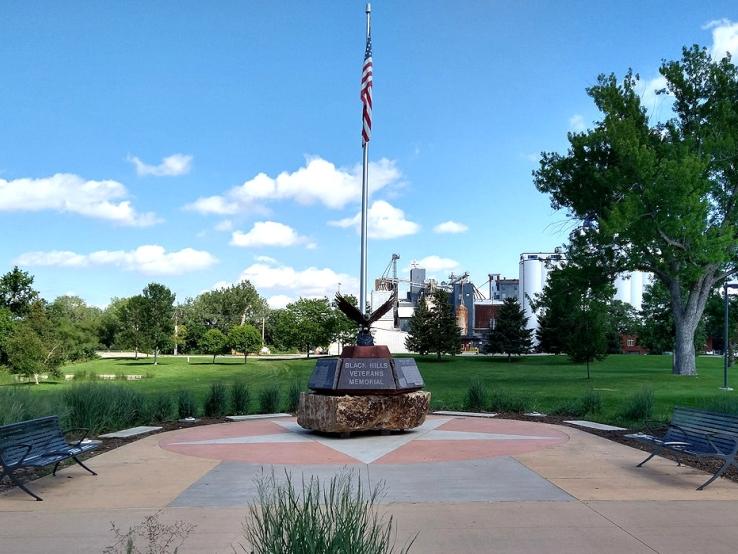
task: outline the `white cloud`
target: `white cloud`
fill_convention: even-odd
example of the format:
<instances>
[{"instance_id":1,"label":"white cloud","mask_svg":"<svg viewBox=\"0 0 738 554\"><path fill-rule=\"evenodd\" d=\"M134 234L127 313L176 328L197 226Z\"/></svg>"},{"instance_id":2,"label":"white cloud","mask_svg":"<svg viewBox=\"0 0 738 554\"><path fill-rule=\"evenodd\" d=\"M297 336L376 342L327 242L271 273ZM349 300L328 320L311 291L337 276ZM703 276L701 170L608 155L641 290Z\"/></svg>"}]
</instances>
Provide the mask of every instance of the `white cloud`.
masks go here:
<instances>
[{"instance_id":1,"label":"white cloud","mask_svg":"<svg viewBox=\"0 0 738 554\"><path fill-rule=\"evenodd\" d=\"M719 60L725 57L726 53L730 53L735 63L735 57L738 52L738 23L732 21L726 18L712 21L703 26L703 30L711 29L713 42L711 53L713 59Z\"/></svg>"},{"instance_id":2,"label":"white cloud","mask_svg":"<svg viewBox=\"0 0 738 554\"><path fill-rule=\"evenodd\" d=\"M569 127L570 131L575 132L582 132L586 130L586 125L583 116L580 114L574 114L569 120Z\"/></svg>"},{"instance_id":3,"label":"white cloud","mask_svg":"<svg viewBox=\"0 0 738 554\"><path fill-rule=\"evenodd\" d=\"M262 172L239 186L233 188L221 195L200 198L185 207L191 210L206 214L216 214L225 215L253 211L260 208L260 202L275 200L293 200L304 205L320 203L331 209L340 209L350 203L360 201L361 189L361 166L357 165L350 170L338 168L332 163L319 157L308 158L306 165L291 173L283 172L273 178ZM401 175L394 162L385 158L377 162L370 162L369 173L369 192L375 192L389 185L398 183Z\"/></svg>"},{"instance_id":4,"label":"white cloud","mask_svg":"<svg viewBox=\"0 0 738 554\"><path fill-rule=\"evenodd\" d=\"M372 203L368 211L368 216L367 225L369 238L380 239L390 239L417 233L420 229L420 225L406 219L404 211L391 205L387 201L379 200ZM352 217L334 221L329 221L329 225L345 228L354 227L360 233L361 212Z\"/></svg>"},{"instance_id":5,"label":"white cloud","mask_svg":"<svg viewBox=\"0 0 738 554\"><path fill-rule=\"evenodd\" d=\"M442 271L454 270L459 266L459 262L453 259L440 257L436 255L431 255L418 260L413 261L418 267L426 269L428 273L432 273ZM407 272L411 269L408 267L403 271Z\"/></svg>"},{"instance_id":6,"label":"white cloud","mask_svg":"<svg viewBox=\"0 0 738 554\"><path fill-rule=\"evenodd\" d=\"M276 289L278 296L285 296L284 291L289 291L291 298L300 297L332 297L339 288L342 292L355 293L359 288L358 279L347 274L337 272L329 268L321 268L311 267L301 270L281 264L258 262L247 267L240 275L239 280L248 280L259 290L271 290Z\"/></svg>"},{"instance_id":7,"label":"white cloud","mask_svg":"<svg viewBox=\"0 0 738 554\"><path fill-rule=\"evenodd\" d=\"M294 301L292 297L285 295L273 295L267 299L267 303L271 309L280 309L286 307L290 303Z\"/></svg>"},{"instance_id":8,"label":"white cloud","mask_svg":"<svg viewBox=\"0 0 738 554\"><path fill-rule=\"evenodd\" d=\"M159 165L153 165L147 164L141 160L136 156L128 156L126 160L133 164L139 176L177 176L184 175L190 172L192 165L193 156L179 153L163 158Z\"/></svg>"},{"instance_id":9,"label":"white cloud","mask_svg":"<svg viewBox=\"0 0 738 554\"><path fill-rule=\"evenodd\" d=\"M48 210L60 212L67 212L94 218L107 220L122 225L144 227L160 222L153 212L139 213L134 209L129 200L123 200L130 195L125 186L117 181L109 180L97 181L84 179L76 175L59 173L47 178L22 178L10 180L0 179L0 212L35 212Z\"/></svg>"},{"instance_id":10,"label":"white cloud","mask_svg":"<svg viewBox=\"0 0 738 554\"><path fill-rule=\"evenodd\" d=\"M144 245L130 251L114 251L102 250L93 252L89 254L81 254L70 251L39 251L24 253L16 259L15 263L21 266L28 267L36 266L81 268L95 266L115 266L127 271L133 271L147 275L177 275L206 269L216 264L218 260L208 252L187 248L173 252L167 252L164 247L157 245Z\"/></svg>"},{"instance_id":11,"label":"white cloud","mask_svg":"<svg viewBox=\"0 0 738 554\"><path fill-rule=\"evenodd\" d=\"M443 222L435 226L433 230L436 233L456 234L465 232L468 230L468 226L462 223L456 222L449 220L450 221Z\"/></svg>"},{"instance_id":12,"label":"white cloud","mask_svg":"<svg viewBox=\"0 0 738 554\"><path fill-rule=\"evenodd\" d=\"M315 246L307 237L301 236L290 226L274 221L264 221L262 222L255 222L252 228L246 233L237 230L232 233L231 245L242 247L261 247L265 246L284 247L305 244L309 248L314 248Z\"/></svg>"},{"instance_id":13,"label":"white cloud","mask_svg":"<svg viewBox=\"0 0 738 554\"><path fill-rule=\"evenodd\" d=\"M274 258L268 256L260 255L254 257L254 261L261 262L269 264L276 264L279 262Z\"/></svg>"},{"instance_id":14,"label":"white cloud","mask_svg":"<svg viewBox=\"0 0 738 554\"><path fill-rule=\"evenodd\" d=\"M231 220L226 219L222 221L215 225L214 229L217 231L225 232L230 231L233 229L233 224Z\"/></svg>"}]
</instances>

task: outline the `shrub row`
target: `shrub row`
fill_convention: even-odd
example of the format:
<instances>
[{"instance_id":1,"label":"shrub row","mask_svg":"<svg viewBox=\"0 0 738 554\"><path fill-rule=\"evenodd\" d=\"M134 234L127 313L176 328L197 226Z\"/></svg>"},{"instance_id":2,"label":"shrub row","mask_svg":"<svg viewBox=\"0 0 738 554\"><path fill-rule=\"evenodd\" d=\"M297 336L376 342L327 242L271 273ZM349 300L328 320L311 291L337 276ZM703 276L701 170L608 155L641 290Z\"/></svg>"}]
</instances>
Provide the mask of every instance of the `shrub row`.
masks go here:
<instances>
[{"instance_id":1,"label":"shrub row","mask_svg":"<svg viewBox=\"0 0 738 554\"><path fill-rule=\"evenodd\" d=\"M137 425L157 423L201 415L209 417L222 417L226 415L244 415L250 412L251 394L249 387L242 380L227 385L221 382L212 384L201 407L191 390L183 389L175 393L167 392L144 394L130 387L107 383L88 382L73 385L60 392L37 393L26 386L10 386L0 388L0 425L51 415L59 415L63 426L89 428L92 435ZM280 410L281 390L275 385L270 385L259 392L257 413L274 413ZM292 412L296 410L301 390L298 384L294 383L289 388L286 401L286 410Z\"/></svg>"}]
</instances>

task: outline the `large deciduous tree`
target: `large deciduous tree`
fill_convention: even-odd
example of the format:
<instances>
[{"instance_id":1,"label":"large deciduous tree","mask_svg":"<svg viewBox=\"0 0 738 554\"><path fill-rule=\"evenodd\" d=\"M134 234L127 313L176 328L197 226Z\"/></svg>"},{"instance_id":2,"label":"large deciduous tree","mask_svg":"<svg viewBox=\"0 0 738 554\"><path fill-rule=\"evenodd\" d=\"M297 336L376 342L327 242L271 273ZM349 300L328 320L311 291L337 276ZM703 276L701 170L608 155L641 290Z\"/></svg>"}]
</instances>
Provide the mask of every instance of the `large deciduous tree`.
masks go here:
<instances>
[{"instance_id":1,"label":"large deciduous tree","mask_svg":"<svg viewBox=\"0 0 738 554\"><path fill-rule=\"evenodd\" d=\"M650 272L667 288L675 327L674 373L686 375L696 374L694 338L706 303L715 286L735 271L738 239L738 71L729 57L714 61L705 47L684 48L681 60L664 62L659 70L666 83L665 91L673 100L673 117L664 123L652 120L641 102L638 77L629 72L621 82L613 75L600 75L597 84L586 90L603 116L592 129L567 135L570 145L567 154L544 153L534 177L537 188L551 197L553 207L566 209L571 216L586 223L581 230L580 240L604 263L611 262L614 270L640 270Z\"/></svg>"}]
</instances>

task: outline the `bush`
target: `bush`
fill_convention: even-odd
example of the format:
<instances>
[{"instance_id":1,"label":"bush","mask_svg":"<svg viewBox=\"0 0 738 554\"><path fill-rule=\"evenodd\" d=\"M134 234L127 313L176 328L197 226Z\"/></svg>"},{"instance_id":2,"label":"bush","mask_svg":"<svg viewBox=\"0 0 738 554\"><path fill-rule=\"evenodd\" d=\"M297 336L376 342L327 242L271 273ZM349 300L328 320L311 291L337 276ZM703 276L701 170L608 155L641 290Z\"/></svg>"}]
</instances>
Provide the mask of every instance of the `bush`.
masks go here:
<instances>
[{"instance_id":1,"label":"bush","mask_svg":"<svg viewBox=\"0 0 738 554\"><path fill-rule=\"evenodd\" d=\"M579 398L567 400L553 407L550 411L551 415L555 415L575 417L581 417L590 414L595 414L600 412L602 407L602 401L599 392L590 389Z\"/></svg>"},{"instance_id":2,"label":"bush","mask_svg":"<svg viewBox=\"0 0 738 554\"><path fill-rule=\"evenodd\" d=\"M247 385L241 381L237 381L233 383L231 391L232 403L232 409L233 415L244 415L248 413L250 401L250 392Z\"/></svg>"},{"instance_id":3,"label":"bush","mask_svg":"<svg viewBox=\"0 0 738 554\"><path fill-rule=\"evenodd\" d=\"M512 394L507 391L497 390L492 392L490 403L490 410L495 412L512 413L524 413L530 411L531 403L524 397Z\"/></svg>"},{"instance_id":4,"label":"bush","mask_svg":"<svg viewBox=\"0 0 738 554\"><path fill-rule=\"evenodd\" d=\"M738 415L738 398L728 396L724 395L720 395L704 401L700 407L705 410L720 413Z\"/></svg>"},{"instance_id":5,"label":"bush","mask_svg":"<svg viewBox=\"0 0 738 554\"><path fill-rule=\"evenodd\" d=\"M475 379L469 384L464 401L464 409L469 411L482 412L487 408L488 400L488 392L486 387L480 379Z\"/></svg>"},{"instance_id":6,"label":"bush","mask_svg":"<svg viewBox=\"0 0 738 554\"><path fill-rule=\"evenodd\" d=\"M293 483L290 474L286 472L286 483L278 484L273 473L257 481L258 499L250 506L248 516L244 524L244 535L249 544L241 546L244 551L259 554L281 554L287 552L298 554L318 552L327 553L388 554L395 552L394 522L392 517L386 518L377 513L377 504L381 494L381 487L374 488L367 496L359 478L350 473L333 476L327 485L322 485L318 478L312 477L298 489ZM400 553L408 552L414 540L401 549Z\"/></svg>"},{"instance_id":7,"label":"bush","mask_svg":"<svg viewBox=\"0 0 738 554\"><path fill-rule=\"evenodd\" d=\"M147 414L149 422L162 422L174 420L175 405L172 396L168 393L159 393L149 398L147 406Z\"/></svg>"},{"instance_id":8,"label":"bush","mask_svg":"<svg viewBox=\"0 0 738 554\"><path fill-rule=\"evenodd\" d=\"M630 421L642 421L648 419L652 416L654 404L654 398L653 391L647 387L643 387L641 390L632 395L627 399L620 412L620 416L625 420Z\"/></svg>"},{"instance_id":9,"label":"bush","mask_svg":"<svg viewBox=\"0 0 738 554\"><path fill-rule=\"evenodd\" d=\"M196 416L197 412L195 400L192 394L189 390L183 389L178 392L177 405L178 417L182 419Z\"/></svg>"},{"instance_id":10,"label":"bush","mask_svg":"<svg viewBox=\"0 0 738 554\"><path fill-rule=\"evenodd\" d=\"M66 420L67 410L60 395L56 393L42 394L35 394L26 386L11 386L0 388L0 426L21 421L52 415L59 415L61 419Z\"/></svg>"},{"instance_id":11,"label":"bush","mask_svg":"<svg viewBox=\"0 0 738 554\"><path fill-rule=\"evenodd\" d=\"M298 408L299 403L300 395L302 391L300 385L296 382L292 382L288 390L287 397L287 402L286 411L290 413L296 413Z\"/></svg>"},{"instance_id":12,"label":"bush","mask_svg":"<svg viewBox=\"0 0 738 554\"><path fill-rule=\"evenodd\" d=\"M142 394L126 386L89 382L91 383L74 384L63 392L63 399L68 409L68 416L67 421L70 426L88 428L92 434L120 429L147 422L145 418L145 402Z\"/></svg>"},{"instance_id":13,"label":"bush","mask_svg":"<svg viewBox=\"0 0 738 554\"><path fill-rule=\"evenodd\" d=\"M264 389L262 389L259 395L259 401L260 413L276 413L279 409L280 394L279 389L275 384Z\"/></svg>"},{"instance_id":14,"label":"bush","mask_svg":"<svg viewBox=\"0 0 738 554\"><path fill-rule=\"evenodd\" d=\"M205 416L210 417L221 417L225 415L228 410L226 388L224 384L219 382L212 383L205 401L204 410Z\"/></svg>"}]
</instances>

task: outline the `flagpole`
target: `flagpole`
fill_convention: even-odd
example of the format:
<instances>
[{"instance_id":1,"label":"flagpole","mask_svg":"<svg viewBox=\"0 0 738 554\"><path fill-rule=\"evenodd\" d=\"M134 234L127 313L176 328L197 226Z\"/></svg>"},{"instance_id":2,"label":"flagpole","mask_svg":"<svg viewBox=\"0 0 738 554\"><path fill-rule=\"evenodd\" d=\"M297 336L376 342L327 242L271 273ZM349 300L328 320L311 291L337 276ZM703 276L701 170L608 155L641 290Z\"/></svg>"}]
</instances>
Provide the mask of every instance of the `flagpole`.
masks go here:
<instances>
[{"instance_id":1,"label":"flagpole","mask_svg":"<svg viewBox=\"0 0 738 554\"><path fill-rule=\"evenodd\" d=\"M367 286L367 255L368 245L367 236L368 202L368 141L363 141L363 162L362 185L361 235L361 253L360 276L360 291L359 306L362 314L366 314ZM370 35L371 15L371 4L367 2L365 11L366 15L366 37L368 41Z\"/></svg>"}]
</instances>

